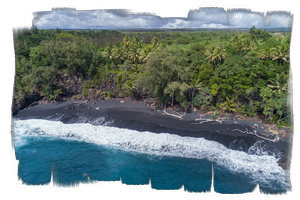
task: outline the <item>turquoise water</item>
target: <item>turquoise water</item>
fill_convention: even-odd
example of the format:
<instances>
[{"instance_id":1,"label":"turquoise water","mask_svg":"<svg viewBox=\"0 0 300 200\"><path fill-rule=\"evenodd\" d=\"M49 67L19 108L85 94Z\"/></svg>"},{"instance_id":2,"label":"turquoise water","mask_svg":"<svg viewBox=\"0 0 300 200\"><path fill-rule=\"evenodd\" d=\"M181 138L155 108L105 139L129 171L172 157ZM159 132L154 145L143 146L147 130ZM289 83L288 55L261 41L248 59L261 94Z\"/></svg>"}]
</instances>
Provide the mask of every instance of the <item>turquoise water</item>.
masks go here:
<instances>
[{"instance_id":1,"label":"turquoise water","mask_svg":"<svg viewBox=\"0 0 300 200\"><path fill-rule=\"evenodd\" d=\"M88 124L64 124L58 121L36 120L14 120L15 132L15 148L16 158L19 162L18 175L23 183L31 185L49 184L52 180L55 184L66 186L76 185L82 182L105 181L120 181L125 184L132 185L141 185L150 184L152 188L166 190L183 188L190 192L205 192L211 190L212 180L212 169L214 174L214 191L221 193L239 193L252 192L258 183L262 191L269 193L286 192L289 188L288 176L276 163L276 159L271 156L262 156L252 155L242 152L228 149L219 143L199 138L182 137L165 133L159 134L148 132L141 132L104 126L95 126Z\"/></svg>"}]
</instances>

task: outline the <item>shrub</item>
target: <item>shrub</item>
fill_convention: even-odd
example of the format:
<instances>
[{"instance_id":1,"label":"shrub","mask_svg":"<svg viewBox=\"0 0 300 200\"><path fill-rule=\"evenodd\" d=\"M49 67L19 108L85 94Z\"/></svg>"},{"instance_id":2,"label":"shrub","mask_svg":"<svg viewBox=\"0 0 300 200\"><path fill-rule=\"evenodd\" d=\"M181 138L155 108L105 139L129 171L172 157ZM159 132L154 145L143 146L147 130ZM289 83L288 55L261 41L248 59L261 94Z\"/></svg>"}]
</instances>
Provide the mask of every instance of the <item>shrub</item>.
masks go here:
<instances>
[{"instance_id":1,"label":"shrub","mask_svg":"<svg viewBox=\"0 0 300 200\"><path fill-rule=\"evenodd\" d=\"M83 97L87 98L88 94L85 92L82 93Z\"/></svg>"},{"instance_id":2,"label":"shrub","mask_svg":"<svg viewBox=\"0 0 300 200\"><path fill-rule=\"evenodd\" d=\"M61 89L58 89L54 90L49 86L47 86L43 88L41 92L42 95L46 96L48 100L56 100L59 95L62 94Z\"/></svg>"},{"instance_id":3,"label":"shrub","mask_svg":"<svg viewBox=\"0 0 300 200\"><path fill-rule=\"evenodd\" d=\"M217 115L215 113L211 115L211 119L216 120L217 119Z\"/></svg>"},{"instance_id":4,"label":"shrub","mask_svg":"<svg viewBox=\"0 0 300 200\"><path fill-rule=\"evenodd\" d=\"M101 93L101 96L106 97L107 97L107 92L105 91Z\"/></svg>"},{"instance_id":5,"label":"shrub","mask_svg":"<svg viewBox=\"0 0 300 200\"><path fill-rule=\"evenodd\" d=\"M185 109L185 111L188 107L189 108L190 103L186 100L182 100L184 101L181 103L181 108Z\"/></svg>"},{"instance_id":6,"label":"shrub","mask_svg":"<svg viewBox=\"0 0 300 200\"><path fill-rule=\"evenodd\" d=\"M220 106L225 112L229 112L233 113L236 112L236 108L235 110L236 104L233 99L231 100L230 101L228 97L225 102L220 105Z\"/></svg>"},{"instance_id":7,"label":"shrub","mask_svg":"<svg viewBox=\"0 0 300 200\"><path fill-rule=\"evenodd\" d=\"M115 97L114 93L110 91L108 91L107 95L110 99L111 98Z\"/></svg>"},{"instance_id":8,"label":"shrub","mask_svg":"<svg viewBox=\"0 0 300 200\"><path fill-rule=\"evenodd\" d=\"M120 91L119 93L119 97L122 98L124 98L124 93Z\"/></svg>"},{"instance_id":9,"label":"shrub","mask_svg":"<svg viewBox=\"0 0 300 200\"><path fill-rule=\"evenodd\" d=\"M202 90L199 91L199 94L194 97L194 104L197 106L201 106L201 109L203 109L209 105L211 104L212 100L211 90L207 87L203 87Z\"/></svg>"},{"instance_id":10,"label":"shrub","mask_svg":"<svg viewBox=\"0 0 300 200\"><path fill-rule=\"evenodd\" d=\"M245 106L245 108L246 114L252 117L255 116L256 113L252 102L251 100L248 105Z\"/></svg>"}]
</instances>

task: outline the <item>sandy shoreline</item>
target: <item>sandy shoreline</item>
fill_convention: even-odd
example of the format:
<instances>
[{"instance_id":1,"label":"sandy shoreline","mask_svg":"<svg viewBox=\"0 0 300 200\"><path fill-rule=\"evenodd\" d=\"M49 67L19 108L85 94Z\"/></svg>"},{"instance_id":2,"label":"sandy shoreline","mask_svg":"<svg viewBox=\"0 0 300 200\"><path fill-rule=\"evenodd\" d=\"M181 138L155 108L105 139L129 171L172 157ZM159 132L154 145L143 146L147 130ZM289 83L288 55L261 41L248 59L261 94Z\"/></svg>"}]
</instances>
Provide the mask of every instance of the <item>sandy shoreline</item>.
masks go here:
<instances>
[{"instance_id":1,"label":"sandy shoreline","mask_svg":"<svg viewBox=\"0 0 300 200\"><path fill-rule=\"evenodd\" d=\"M195 111L187 114L185 119L181 119L163 114L163 110L159 109L153 110L144 102L134 102L119 100L105 100L101 101L71 101L43 104L38 104L21 110L13 116L16 119L43 119L58 120L64 123L71 123L86 122L98 125L97 119L101 118L101 121L111 122L107 125L141 131L148 131L156 133L167 133L176 134L181 136L198 137L202 137L206 139L216 141L232 149L241 150L247 152L249 148L259 141L263 140L264 144L270 152L278 150L283 154L281 161L285 168L289 168L289 161L291 145L291 138L282 138L277 142L271 142L258 137L257 136L236 131L236 129L253 131L256 130L259 135L270 137L271 133L266 130L260 123L258 129L253 129L253 122L235 119L222 121L222 124L214 122L199 124L195 119L200 118L201 111ZM204 118L210 118L207 114Z\"/></svg>"}]
</instances>

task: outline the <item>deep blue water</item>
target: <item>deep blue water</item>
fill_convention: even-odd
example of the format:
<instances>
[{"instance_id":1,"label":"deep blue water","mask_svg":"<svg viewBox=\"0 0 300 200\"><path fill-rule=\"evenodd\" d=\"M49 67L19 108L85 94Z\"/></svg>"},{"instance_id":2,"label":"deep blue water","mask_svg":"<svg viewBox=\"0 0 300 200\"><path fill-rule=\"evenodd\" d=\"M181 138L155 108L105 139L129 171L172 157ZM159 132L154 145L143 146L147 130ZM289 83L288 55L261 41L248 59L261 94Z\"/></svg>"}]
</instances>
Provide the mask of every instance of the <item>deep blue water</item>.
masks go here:
<instances>
[{"instance_id":1,"label":"deep blue water","mask_svg":"<svg viewBox=\"0 0 300 200\"><path fill-rule=\"evenodd\" d=\"M199 141L168 134L164 135L149 133L150 140L145 133L132 132L142 136L135 140L136 136L129 130L108 127L104 128L85 124L67 125L57 122L31 120L15 121L15 147L16 159L19 160L18 175L23 183L33 185L48 184L52 181L57 185L70 186L83 182L104 181L120 181L125 184L133 185L150 184L152 188L166 190L183 188L187 191L196 192L210 191L212 183L212 165L214 174L214 191L221 193L239 193L252 192L258 183L262 191L269 193L275 193L284 192L289 189L287 178L282 169L275 166L273 158L263 157L269 165L260 167L261 157L227 149L220 144L210 142L203 139ZM115 132L122 132L118 138L111 134ZM167 141L175 144L167 146L164 141L168 137ZM185 141L190 143L182 143L181 140ZM151 143L152 139L156 142ZM97 133L97 137L93 136Z\"/></svg>"}]
</instances>

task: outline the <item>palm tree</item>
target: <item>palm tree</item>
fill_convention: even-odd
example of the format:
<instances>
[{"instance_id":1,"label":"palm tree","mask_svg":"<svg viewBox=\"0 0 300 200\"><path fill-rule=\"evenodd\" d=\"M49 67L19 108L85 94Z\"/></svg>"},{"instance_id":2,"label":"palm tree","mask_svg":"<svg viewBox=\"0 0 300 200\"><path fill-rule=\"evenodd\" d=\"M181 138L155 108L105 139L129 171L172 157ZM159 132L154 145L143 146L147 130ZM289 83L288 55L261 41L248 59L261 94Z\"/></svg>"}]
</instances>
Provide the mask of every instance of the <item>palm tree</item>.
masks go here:
<instances>
[{"instance_id":1,"label":"palm tree","mask_svg":"<svg viewBox=\"0 0 300 200\"><path fill-rule=\"evenodd\" d=\"M227 53L226 55L226 49L219 47L218 47L214 50L213 54L214 58L217 62L218 63L219 63L225 60L226 58Z\"/></svg>"},{"instance_id":2,"label":"palm tree","mask_svg":"<svg viewBox=\"0 0 300 200\"><path fill-rule=\"evenodd\" d=\"M206 50L205 55L207 56L206 59L206 61L207 59L209 63L215 64L215 59L214 54L215 46L210 46L212 47L208 47Z\"/></svg>"},{"instance_id":3,"label":"palm tree","mask_svg":"<svg viewBox=\"0 0 300 200\"><path fill-rule=\"evenodd\" d=\"M280 95L282 91L287 91L288 85L288 76L283 72L280 74L276 74L276 79L272 80L271 81L272 84L268 84L267 86L272 89L274 89L273 92L279 91L278 92Z\"/></svg>"},{"instance_id":4,"label":"palm tree","mask_svg":"<svg viewBox=\"0 0 300 200\"><path fill-rule=\"evenodd\" d=\"M235 48L237 53L238 51L240 56L241 56L241 52L246 49L242 49L244 48L244 43L243 43L245 39L245 34L241 33L243 34L238 35L240 36L235 35L237 36L234 36L232 44L233 48Z\"/></svg>"},{"instance_id":5,"label":"palm tree","mask_svg":"<svg viewBox=\"0 0 300 200\"><path fill-rule=\"evenodd\" d=\"M278 47L272 48L271 56L272 60L276 60L280 63L283 63L288 61L289 57L289 45L287 44L281 43L283 44L276 46Z\"/></svg>"},{"instance_id":6,"label":"palm tree","mask_svg":"<svg viewBox=\"0 0 300 200\"><path fill-rule=\"evenodd\" d=\"M116 46L113 50L112 54L115 58L119 60L119 64L122 64L122 60L124 60L125 54L125 52L122 46Z\"/></svg>"},{"instance_id":7,"label":"palm tree","mask_svg":"<svg viewBox=\"0 0 300 200\"><path fill-rule=\"evenodd\" d=\"M271 57L272 49L270 47L266 47L266 48L260 50L259 53L259 58L263 60L267 60L272 58Z\"/></svg>"},{"instance_id":8,"label":"palm tree","mask_svg":"<svg viewBox=\"0 0 300 200\"><path fill-rule=\"evenodd\" d=\"M122 43L118 41L116 43L115 41L114 47L122 47Z\"/></svg>"},{"instance_id":9,"label":"palm tree","mask_svg":"<svg viewBox=\"0 0 300 200\"><path fill-rule=\"evenodd\" d=\"M129 58L135 63L137 64L139 59L139 50L137 46L135 45L133 45L130 49L129 53L128 54Z\"/></svg>"},{"instance_id":10,"label":"palm tree","mask_svg":"<svg viewBox=\"0 0 300 200\"><path fill-rule=\"evenodd\" d=\"M232 44L236 43L239 39L239 36L238 35L234 35L231 40Z\"/></svg>"},{"instance_id":11,"label":"palm tree","mask_svg":"<svg viewBox=\"0 0 300 200\"><path fill-rule=\"evenodd\" d=\"M159 45L159 41L157 37L154 37L151 43L152 43L152 47L155 49L157 49Z\"/></svg>"},{"instance_id":12,"label":"palm tree","mask_svg":"<svg viewBox=\"0 0 300 200\"><path fill-rule=\"evenodd\" d=\"M139 59L141 62L146 63L147 59L148 60L150 52L152 51L151 47L147 46L145 47L141 50L139 54L140 54Z\"/></svg>"},{"instance_id":13,"label":"palm tree","mask_svg":"<svg viewBox=\"0 0 300 200\"><path fill-rule=\"evenodd\" d=\"M255 43L253 42L252 41L249 37L247 37L243 39L242 42L242 46L241 50L244 51L245 54L252 49L255 49L256 47Z\"/></svg>"},{"instance_id":14,"label":"palm tree","mask_svg":"<svg viewBox=\"0 0 300 200\"><path fill-rule=\"evenodd\" d=\"M213 47L209 47L206 51L205 54L207 56L206 59L207 61L208 59L208 62L213 64L214 65L215 65L225 60L226 58L226 50L225 48L212 46Z\"/></svg>"},{"instance_id":15,"label":"palm tree","mask_svg":"<svg viewBox=\"0 0 300 200\"><path fill-rule=\"evenodd\" d=\"M236 102L235 104L233 99L231 100L230 101L228 97L227 97L225 102L220 105L221 108L226 112L232 112L230 113L236 112L235 106L236 108Z\"/></svg>"},{"instance_id":16,"label":"palm tree","mask_svg":"<svg viewBox=\"0 0 300 200\"><path fill-rule=\"evenodd\" d=\"M133 39L132 43L138 47L139 48L141 48L142 44L142 40L137 36L136 35Z\"/></svg>"},{"instance_id":17,"label":"palm tree","mask_svg":"<svg viewBox=\"0 0 300 200\"><path fill-rule=\"evenodd\" d=\"M116 67L115 62L114 64L112 57L113 59L113 45L109 43L108 43L106 47L102 53L101 53L103 57L105 57L110 58L110 59L114 65L115 69Z\"/></svg>"},{"instance_id":18,"label":"palm tree","mask_svg":"<svg viewBox=\"0 0 300 200\"><path fill-rule=\"evenodd\" d=\"M126 94L131 96L133 100L134 99L135 101L134 95L134 91L135 91L137 87L136 86L131 80L127 80L123 85L123 87L125 90L125 92Z\"/></svg>"},{"instance_id":19,"label":"palm tree","mask_svg":"<svg viewBox=\"0 0 300 200\"><path fill-rule=\"evenodd\" d=\"M124 48L125 48L125 52L127 52L128 54L130 47L131 43L131 39L130 38L128 35L126 35L123 40Z\"/></svg>"}]
</instances>

